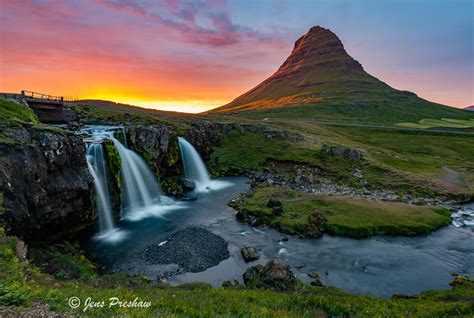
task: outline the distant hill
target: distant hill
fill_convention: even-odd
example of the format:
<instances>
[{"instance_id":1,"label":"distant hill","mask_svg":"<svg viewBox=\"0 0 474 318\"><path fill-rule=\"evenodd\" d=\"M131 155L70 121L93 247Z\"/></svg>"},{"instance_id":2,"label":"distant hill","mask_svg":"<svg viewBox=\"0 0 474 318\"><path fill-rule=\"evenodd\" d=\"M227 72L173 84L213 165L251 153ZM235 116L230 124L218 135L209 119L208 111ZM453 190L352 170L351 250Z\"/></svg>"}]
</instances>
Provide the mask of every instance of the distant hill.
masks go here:
<instances>
[{"instance_id":1,"label":"distant hill","mask_svg":"<svg viewBox=\"0 0 474 318\"><path fill-rule=\"evenodd\" d=\"M311 28L308 32L297 40L290 55L277 71L263 82L226 105L212 110L207 113L224 113L233 114L242 113L246 116L294 117L315 118L327 120L361 121L395 123L403 121L417 121L424 118L433 118L443 117L462 118L471 117L465 111L423 100L410 92L397 90L367 73L359 62L354 59L348 54L339 38L330 30L317 26Z\"/></svg>"},{"instance_id":2,"label":"distant hill","mask_svg":"<svg viewBox=\"0 0 474 318\"><path fill-rule=\"evenodd\" d=\"M133 105L113 102L113 101L94 99L84 99L70 102L66 102L67 105L74 106L91 106L103 109L109 109L117 111L124 111L135 112L159 114L159 113L168 114L172 114L177 115L182 113L177 112L160 110Z\"/></svg>"},{"instance_id":3,"label":"distant hill","mask_svg":"<svg viewBox=\"0 0 474 318\"><path fill-rule=\"evenodd\" d=\"M474 111L474 105L472 105L464 108L465 110Z\"/></svg>"}]
</instances>

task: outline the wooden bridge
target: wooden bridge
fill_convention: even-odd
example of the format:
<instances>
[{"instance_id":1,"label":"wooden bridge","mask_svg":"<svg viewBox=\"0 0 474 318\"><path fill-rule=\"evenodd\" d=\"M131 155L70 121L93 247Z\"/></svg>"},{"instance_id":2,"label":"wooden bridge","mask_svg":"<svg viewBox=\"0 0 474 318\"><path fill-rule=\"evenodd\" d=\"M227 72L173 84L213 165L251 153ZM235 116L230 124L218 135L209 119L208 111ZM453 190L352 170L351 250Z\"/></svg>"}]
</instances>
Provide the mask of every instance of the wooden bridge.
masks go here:
<instances>
[{"instance_id":1,"label":"wooden bridge","mask_svg":"<svg viewBox=\"0 0 474 318\"><path fill-rule=\"evenodd\" d=\"M23 90L22 92L21 90L21 95L24 100L28 102L29 101L37 103L42 102L42 103L54 105L54 104L59 105L64 105L64 102L69 101L76 101L77 99L71 97L55 96L52 95Z\"/></svg>"},{"instance_id":2,"label":"wooden bridge","mask_svg":"<svg viewBox=\"0 0 474 318\"><path fill-rule=\"evenodd\" d=\"M49 123L58 124L67 123L76 119L76 114L73 110L65 108L65 101L74 101L77 99L71 98L66 98L61 96L57 96L29 91L23 90L22 89L21 94L0 93L0 98L7 99L12 99L29 106L35 113L40 121L44 123Z\"/></svg>"}]
</instances>

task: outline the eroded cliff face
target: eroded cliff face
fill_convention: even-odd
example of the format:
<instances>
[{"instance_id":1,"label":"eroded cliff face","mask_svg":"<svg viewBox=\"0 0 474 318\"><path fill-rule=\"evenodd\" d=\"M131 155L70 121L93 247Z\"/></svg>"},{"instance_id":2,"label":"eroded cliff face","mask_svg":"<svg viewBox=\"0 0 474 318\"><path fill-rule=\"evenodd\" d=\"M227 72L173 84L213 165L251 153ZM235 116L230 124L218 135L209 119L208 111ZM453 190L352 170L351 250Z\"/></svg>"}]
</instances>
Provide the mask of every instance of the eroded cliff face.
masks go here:
<instances>
[{"instance_id":1,"label":"eroded cliff face","mask_svg":"<svg viewBox=\"0 0 474 318\"><path fill-rule=\"evenodd\" d=\"M14 128L4 128L2 132L4 139L0 146L0 190L3 194L3 203L4 211L0 216L8 233L15 235L29 242L44 241L60 237L90 225L96 216L92 207L93 180L88 170L85 154L85 146L81 139L73 135L58 131L48 130L32 127L16 127Z\"/></svg>"},{"instance_id":2,"label":"eroded cliff face","mask_svg":"<svg viewBox=\"0 0 474 318\"><path fill-rule=\"evenodd\" d=\"M196 147L197 151L203 156L204 160L208 159L214 147L218 146L222 139L218 127L213 123L204 121L200 121L191 124L184 129L172 126L159 124L147 125L136 125L126 127L126 131L128 147L141 155L150 166L155 173L164 191L170 194L178 195L183 192L181 181L183 177L183 169L178 141L178 136L183 136Z\"/></svg>"}]
</instances>

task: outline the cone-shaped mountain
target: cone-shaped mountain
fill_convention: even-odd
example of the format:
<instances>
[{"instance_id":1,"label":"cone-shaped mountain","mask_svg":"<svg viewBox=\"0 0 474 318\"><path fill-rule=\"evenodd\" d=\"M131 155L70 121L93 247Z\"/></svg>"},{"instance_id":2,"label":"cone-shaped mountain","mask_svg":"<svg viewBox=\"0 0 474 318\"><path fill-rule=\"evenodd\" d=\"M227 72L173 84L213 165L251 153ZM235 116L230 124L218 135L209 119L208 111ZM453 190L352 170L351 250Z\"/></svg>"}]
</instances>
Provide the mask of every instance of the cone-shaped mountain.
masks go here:
<instances>
[{"instance_id":1,"label":"cone-shaped mountain","mask_svg":"<svg viewBox=\"0 0 474 318\"><path fill-rule=\"evenodd\" d=\"M429 102L418 97L413 93L395 89L367 73L359 62L350 56L346 51L340 39L330 30L317 26L312 28L297 40L290 55L273 75L249 91L227 104L210 112L228 112L257 111L265 117L267 113L280 114L287 112L289 107L294 112L300 111L299 115L317 117L324 119L332 119L335 115L339 119L358 121L372 115L371 122L377 121L372 112L392 117L391 122L397 122L405 120L416 120L433 117L466 117L465 111ZM306 109L294 106L314 106ZM308 109L317 111L308 113Z\"/></svg>"}]
</instances>

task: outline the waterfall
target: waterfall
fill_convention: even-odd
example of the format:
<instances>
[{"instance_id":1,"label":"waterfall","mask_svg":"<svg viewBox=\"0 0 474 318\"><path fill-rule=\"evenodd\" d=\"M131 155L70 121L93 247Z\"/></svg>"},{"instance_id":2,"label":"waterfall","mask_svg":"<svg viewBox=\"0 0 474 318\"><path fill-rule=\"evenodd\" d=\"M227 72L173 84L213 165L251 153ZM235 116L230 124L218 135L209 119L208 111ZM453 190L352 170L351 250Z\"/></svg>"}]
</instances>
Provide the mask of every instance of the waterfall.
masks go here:
<instances>
[{"instance_id":1,"label":"waterfall","mask_svg":"<svg viewBox=\"0 0 474 318\"><path fill-rule=\"evenodd\" d=\"M184 205L176 202L171 198L164 196L154 174L142 158L135 152L127 148L125 130L120 126L88 126L77 132L82 135L89 135L83 140L88 144L87 153L87 159L90 171L94 178L97 201L97 207L99 218L100 232L97 238L115 242L123 238L126 233L114 226L111 201L107 175L107 169L102 142L106 140L111 140L118 152L121 163L121 185L121 218L130 221L137 221L149 217L160 217L171 211L183 208ZM123 134L125 145L113 136L117 132Z\"/></svg>"},{"instance_id":2,"label":"waterfall","mask_svg":"<svg viewBox=\"0 0 474 318\"><path fill-rule=\"evenodd\" d=\"M201 157L195 148L186 139L182 137L178 137L178 139L184 170L185 178L194 181L196 184L196 192L204 192L210 190L215 190L223 188L231 185L231 183L226 181L212 180L211 179L208 172L206 167Z\"/></svg>"},{"instance_id":3,"label":"waterfall","mask_svg":"<svg viewBox=\"0 0 474 318\"><path fill-rule=\"evenodd\" d=\"M131 212L149 207L155 204L160 203L162 195L161 190L152 172L141 157L131 150L127 148L111 134L110 138L113 142L120 156L121 162L121 173L123 181L122 194L122 208L124 217Z\"/></svg>"},{"instance_id":4,"label":"waterfall","mask_svg":"<svg viewBox=\"0 0 474 318\"><path fill-rule=\"evenodd\" d=\"M206 167L198 152L196 150L187 140L182 137L178 137L179 145L183 164L184 168L185 178L196 182L198 188L204 189L209 186L211 180Z\"/></svg>"},{"instance_id":5,"label":"waterfall","mask_svg":"<svg viewBox=\"0 0 474 318\"><path fill-rule=\"evenodd\" d=\"M93 176L97 201L97 206L99 221L100 232L106 232L114 229L114 225L112 213L112 208L108 183L106 162L102 145L101 143L93 143L88 145L86 157L90 173Z\"/></svg>"}]
</instances>

